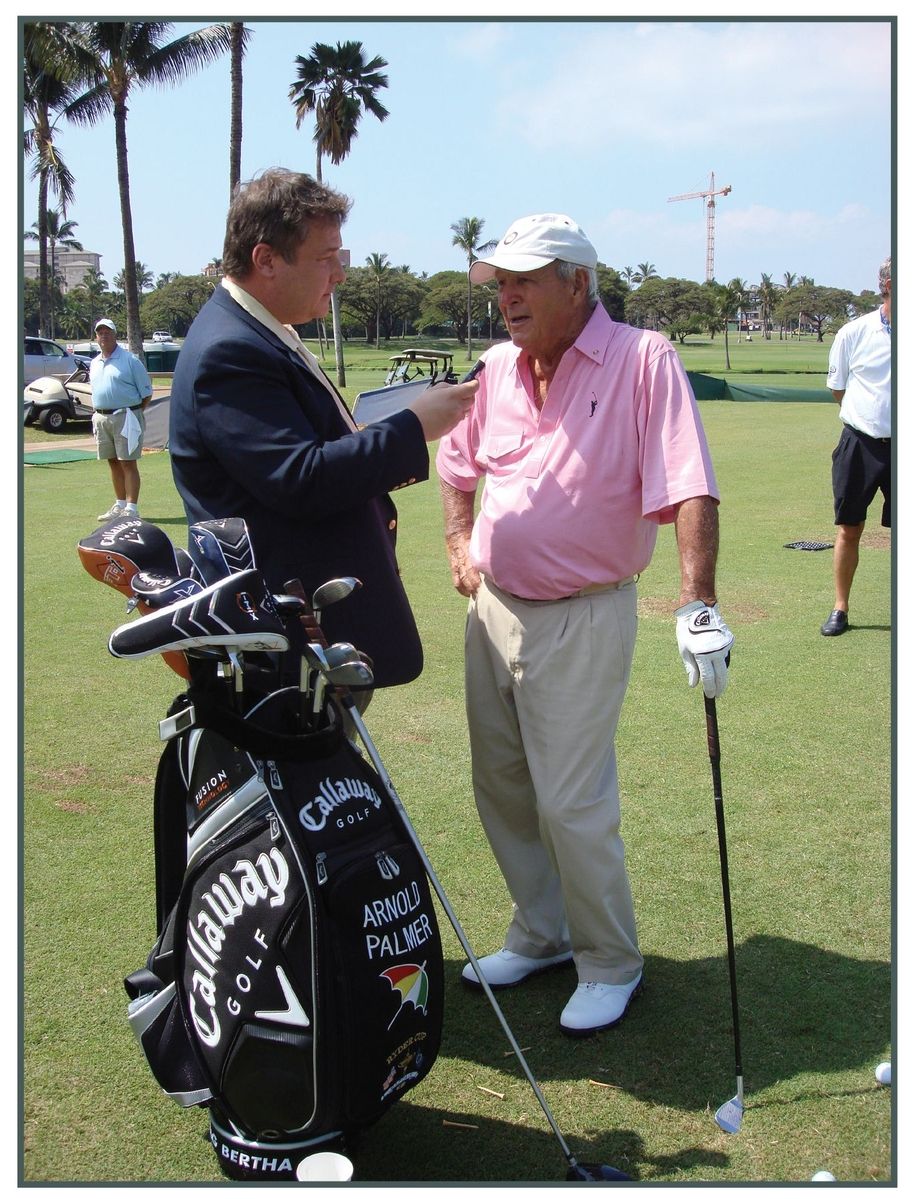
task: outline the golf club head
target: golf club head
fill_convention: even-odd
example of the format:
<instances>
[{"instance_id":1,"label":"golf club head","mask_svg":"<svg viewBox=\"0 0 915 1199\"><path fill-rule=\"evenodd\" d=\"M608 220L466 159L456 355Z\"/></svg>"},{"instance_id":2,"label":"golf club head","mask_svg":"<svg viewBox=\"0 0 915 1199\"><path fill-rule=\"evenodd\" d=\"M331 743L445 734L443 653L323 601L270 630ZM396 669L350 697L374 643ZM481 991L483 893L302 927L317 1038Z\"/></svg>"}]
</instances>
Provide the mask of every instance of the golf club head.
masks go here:
<instances>
[{"instance_id":1,"label":"golf club head","mask_svg":"<svg viewBox=\"0 0 915 1199\"><path fill-rule=\"evenodd\" d=\"M603 1164L593 1164L574 1162L566 1176L566 1181L597 1182L616 1182L633 1181L631 1177L611 1166Z\"/></svg>"},{"instance_id":2,"label":"golf club head","mask_svg":"<svg viewBox=\"0 0 915 1199\"><path fill-rule=\"evenodd\" d=\"M195 565L207 586L233 573L253 569L256 565L246 522L241 518L234 517L200 522L190 525L188 531L189 551Z\"/></svg>"},{"instance_id":3,"label":"golf club head","mask_svg":"<svg viewBox=\"0 0 915 1199\"><path fill-rule=\"evenodd\" d=\"M349 576L329 580L319 586L312 595L312 608L317 613L328 606L345 598L362 585L360 579Z\"/></svg>"},{"instance_id":4,"label":"golf club head","mask_svg":"<svg viewBox=\"0 0 915 1199\"><path fill-rule=\"evenodd\" d=\"M336 666L332 666L326 673L327 682L333 686L350 688L359 687L372 687L374 680L373 672L360 660L345 661Z\"/></svg>"},{"instance_id":5,"label":"golf club head","mask_svg":"<svg viewBox=\"0 0 915 1199\"><path fill-rule=\"evenodd\" d=\"M299 616L305 609L308 601L300 597L283 593L279 594L273 594L274 605L281 619L286 620Z\"/></svg>"},{"instance_id":6,"label":"golf club head","mask_svg":"<svg viewBox=\"0 0 915 1199\"><path fill-rule=\"evenodd\" d=\"M308 642L303 649L303 657L310 668L319 671L324 671L328 669L328 663L324 647L315 642Z\"/></svg>"},{"instance_id":7,"label":"golf club head","mask_svg":"<svg viewBox=\"0 0 915 1199\"><path fill-rule=\"evenodd\" d=\"M743 1104L739 1097L735 1096L720 1107L715 1114L715 1121L722 1130L729 1134L736 1134L740 1132L744 1111Z\"/></svg>"}]
</instances>

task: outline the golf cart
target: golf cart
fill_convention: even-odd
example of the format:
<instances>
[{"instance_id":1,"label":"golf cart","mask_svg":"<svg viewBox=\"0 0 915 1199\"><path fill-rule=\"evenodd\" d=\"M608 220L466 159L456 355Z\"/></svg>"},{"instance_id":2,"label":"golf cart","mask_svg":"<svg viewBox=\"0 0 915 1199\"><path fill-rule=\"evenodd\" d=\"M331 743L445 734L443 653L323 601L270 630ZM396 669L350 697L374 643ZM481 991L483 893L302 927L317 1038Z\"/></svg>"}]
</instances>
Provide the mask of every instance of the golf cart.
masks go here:
<instances>
[{"instance_id":1,"label":"golf cart","mask_svg":"<svg viewBox=\"0 0 915 1199\"><path fill-rule=\"evenodd\" d=\"M403 409L420 393L432 384L442 382L457 383L458 377L453 370L453 356L451 352L420 349L408 349L391 357L391 365L383 387L363 392L357 395L353 410L354 418L359 425L364 426L386 418Z\"/></svg>"},{"instance_id":2,"label":"golf cart","mask_svg":"<svg viewBox=\"0 0 915 1199\"><path fill-rule=\"evenodd\" d=\"M452 368L453 353L422 349L409 349L391 357L392 365L385 380L385 386L407 383L421 377L426 377L427 385L439 381L456 382L457 378Z\"/></svg>"},{"instance_id":3,"label":"golf cart","mask_svg":"<svg viewBox=\"0 0 915 1199\"><path fill-rule=\"evenodd\" d=\"M89 379L89 360L77 357L78 367L63 380L50 376L44 376L27 385L24 391L23 424L28 425L39 424L47 433L57 433L62 431L69 421L92 421L93 409Z\"/></svg>"}]
</instances>

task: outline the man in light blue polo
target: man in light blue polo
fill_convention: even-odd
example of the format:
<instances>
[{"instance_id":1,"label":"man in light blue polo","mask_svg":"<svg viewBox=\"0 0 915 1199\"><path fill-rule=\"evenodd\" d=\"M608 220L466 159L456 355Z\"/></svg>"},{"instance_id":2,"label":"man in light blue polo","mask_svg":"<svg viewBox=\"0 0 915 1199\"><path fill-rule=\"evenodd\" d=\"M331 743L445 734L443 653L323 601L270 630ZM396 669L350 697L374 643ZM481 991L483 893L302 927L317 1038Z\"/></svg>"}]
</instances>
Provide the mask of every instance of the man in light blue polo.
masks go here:
<instances>
[{"instance_id":1,"label":"man in light blue polo","mask_svg":"<svg viewBox=\"0 0 915 1199\"><path fill-rule=\"evenodd\" d=\"M145 427L144 410L152 397L152 385L145 367L136 356L118 344L115 323L107 318L101 318L95 326L95 335L101 351L91 362L89 375L94 409L93 430L97 445L98 458L108 460L116 501L108 510L97 517L100 522L108 522L122 516L137 517L140 482L138 463L142 450Z\"/></svg>"}]
</instances>

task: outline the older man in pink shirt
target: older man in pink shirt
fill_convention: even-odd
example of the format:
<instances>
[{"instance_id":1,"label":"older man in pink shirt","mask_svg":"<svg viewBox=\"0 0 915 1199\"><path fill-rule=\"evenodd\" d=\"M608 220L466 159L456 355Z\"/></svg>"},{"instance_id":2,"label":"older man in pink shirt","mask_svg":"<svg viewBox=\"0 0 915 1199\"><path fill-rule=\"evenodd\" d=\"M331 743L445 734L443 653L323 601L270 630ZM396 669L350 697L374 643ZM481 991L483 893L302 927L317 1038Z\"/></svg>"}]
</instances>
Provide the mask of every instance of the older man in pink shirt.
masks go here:
<instances>
[{"instance_id":1,"label":"older man in pink shirt","mask_svg":"<svg viewBox=\"0 0 915 1199\"><path fill-rule=\"evenodd\" d=\"M445 513L445 535L455 587L470 599L466 632L466 699L475 797L480 817L514 904L503 949L480 959L480 968L492 988L513 986L542 971L574 961L579 983L559 1017L562 1031L578 1037L619 1023L642 983L642 962L622 841L614 739L636 642L636 578L650 563L659 524L675 523L680 565L680 597L675 616L677 641L691 687L701 680L708 697L723 694L733 637L719 614L715 585L718 491L695 400L676 351L662 335L613 322L597 298L596 250L578 225L564 214L540 214L515 221L491 255L470 267L472 282L495 280L510 341L488 350L475 407L440 444L437 459ZM469 963L461 976L471 985L480 985ZM473 518L479 480L485 480L478 516Z\"/></svg>"}]
</instances>

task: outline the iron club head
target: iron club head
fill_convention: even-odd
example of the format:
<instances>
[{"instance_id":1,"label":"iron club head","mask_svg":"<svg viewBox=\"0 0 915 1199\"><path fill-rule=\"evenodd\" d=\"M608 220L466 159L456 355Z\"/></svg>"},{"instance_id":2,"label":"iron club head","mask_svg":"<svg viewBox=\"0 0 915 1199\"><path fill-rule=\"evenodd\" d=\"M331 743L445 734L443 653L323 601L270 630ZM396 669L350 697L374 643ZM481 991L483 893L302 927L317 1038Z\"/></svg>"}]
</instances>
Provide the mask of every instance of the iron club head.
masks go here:
<instances>
[{"instance_id":1,"label":"iron club head","mask_svg":"<svg viewBox=\"0 0 915 1199\"><path fill-rule=\"evenodd\" d=\"M744 1112L743 1102L740 1096L735 1096L722 1105L715 1114L715 1121L722 1130L729 1134L736 1134L740 1131Z\"/></svg>"}]
</instances>

